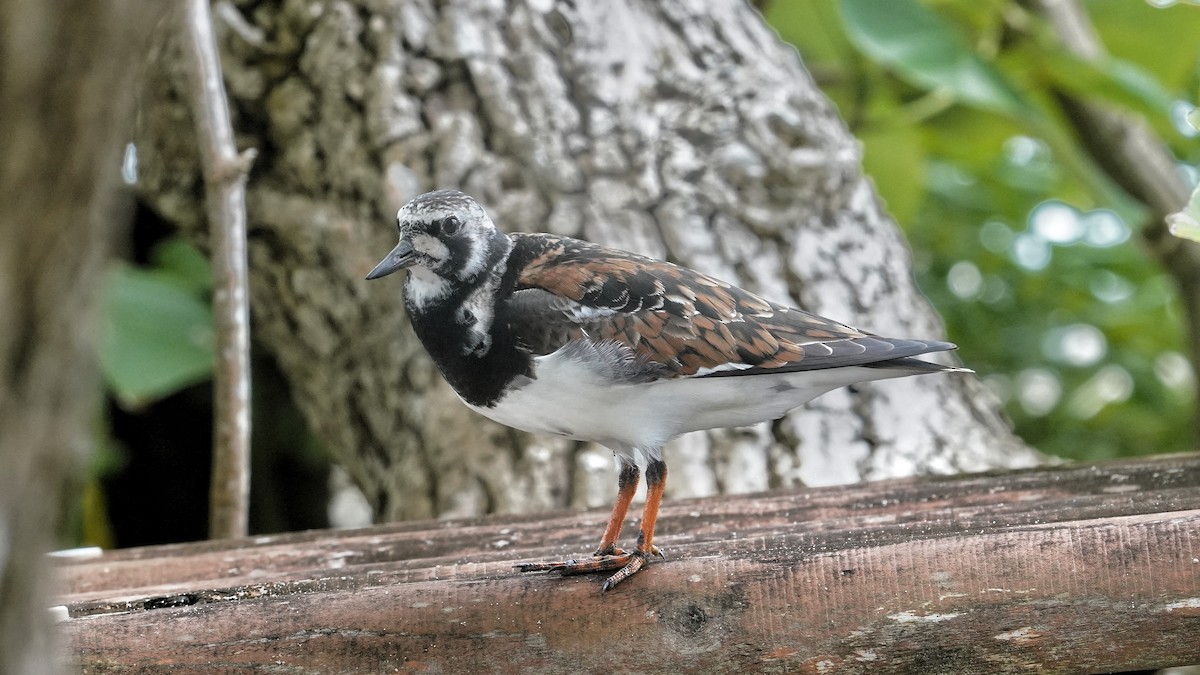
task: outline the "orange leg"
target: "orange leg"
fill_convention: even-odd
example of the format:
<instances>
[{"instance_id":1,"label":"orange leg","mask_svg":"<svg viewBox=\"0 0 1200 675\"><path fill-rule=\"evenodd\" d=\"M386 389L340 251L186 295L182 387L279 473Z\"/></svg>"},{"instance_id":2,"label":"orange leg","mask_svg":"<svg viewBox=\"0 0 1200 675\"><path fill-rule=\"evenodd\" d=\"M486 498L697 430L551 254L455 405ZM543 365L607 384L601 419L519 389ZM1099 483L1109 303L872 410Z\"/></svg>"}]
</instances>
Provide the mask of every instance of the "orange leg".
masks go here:
<instances>
[{"instance_id":1,"label":"orange leg","mask_svg":"<svg viewBox=\"0 0 1200 675\"><path fill-rule=\"evenodd\" d=\"M637 483L638 471L635 465L623 464L618 480L619 488L617 500L599 548L592 559L542 563L522 563L515 566L518 571L557 571L564 575L582 574L618 570L602 585L602 592L610 589L645 566L652 555L664 557L661 551L653 545L653 536L659 507L665 486L666 466L662 460L650 460L646 469L647 489L647 498L643 513L637 547L633 552L626 553L616 548L615 542L618 537Z\"/></svg>"},{"instance_id":2,"label":"orange leg","mask_svg":"<svg viewBox=\"0 0 1200 675\"><path fill-rule=\"evenodd\" d=\"M634 496L639 479L639 470L636 464L622 459L620 471L618 475L618 495L603 536L600 545L593 555L597 557L612 555L619 555L623 553L616 545L630 504Z\"/></svg>"},{"instance_id":3,"label":"orange leg","mask_svg":"<svg viewBox=\"0 0 1200 675\"><path fill-rule=\"evenodd\" d=\"M650 460L646 469L647 495L636 549L625 565L605 581L602 587L602 592L607 591L638 571L648 563L651 555L665 557L659 549L653 545L653 538L659 508L665 487L666 475L666 464L661 460Z\"/></svg>"}]
</instances>

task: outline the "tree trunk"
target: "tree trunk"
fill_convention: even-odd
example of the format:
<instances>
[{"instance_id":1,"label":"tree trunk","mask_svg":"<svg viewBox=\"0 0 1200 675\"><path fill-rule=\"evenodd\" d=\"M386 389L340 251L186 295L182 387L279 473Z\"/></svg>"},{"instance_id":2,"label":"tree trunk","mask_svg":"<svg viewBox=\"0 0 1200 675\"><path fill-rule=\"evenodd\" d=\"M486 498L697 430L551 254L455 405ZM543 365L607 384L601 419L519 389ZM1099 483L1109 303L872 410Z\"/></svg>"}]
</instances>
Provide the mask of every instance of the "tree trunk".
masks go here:
<instances>
[{"instance_id":1,"label":"tree trunk","mask_svg":"<svg viewBox=\"0 0 1200 675\"><path fill-rule=\"evenodd\" d=\"M861 172L859 147L788 48L742 0L580 3L373 2L332 0L318 3L220 5L226 75L243 143L261 151L248 187L252 304L257 337L275 352L308 419L386 519L519 511L609 503L615 488L609 452L596 446L524 435L487 422L459 404L416 342L402 310L399 281L367 284L361 278L395 241L394 212L406 199L431 188L457 187L480 199L503 229L556 232L671 259L766 295L878 333L936 338L942 331L936 315L914 287L906 245ZM1039 457L1013 437L993 397L971 376L927 376L837 391L771 425L688 435L666 448L674 497L1035 463ZM203 243L195 149L179 89L182 81L177 55L152 74L140 130L141 195Z\"/></svg>"},{"instance_id":2,"label":"tree trunk","mask_svg":"<svg viewBox=\"0 0 1200 675\"><path fill-rule=\"evenodd\" d=\"M99 392L93 369L93 310L116 216L113 197L120 170L120 152L131 106L131 72L156 13L134 2L8 0L0 3L0 205L0 404L0 610L0 673L53 673L61 666L52 637L48 567L43 555L55 545L64 487L89 444L89 420Z\"/></svg>"}]
</instances>

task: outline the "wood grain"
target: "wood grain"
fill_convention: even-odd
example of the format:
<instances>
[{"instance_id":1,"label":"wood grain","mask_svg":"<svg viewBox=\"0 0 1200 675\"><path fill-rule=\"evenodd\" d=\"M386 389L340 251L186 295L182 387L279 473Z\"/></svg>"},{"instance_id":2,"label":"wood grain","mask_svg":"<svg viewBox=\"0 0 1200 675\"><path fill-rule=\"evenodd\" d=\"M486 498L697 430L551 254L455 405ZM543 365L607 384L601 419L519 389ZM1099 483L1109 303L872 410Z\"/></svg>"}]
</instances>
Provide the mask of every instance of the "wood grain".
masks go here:
<instances>
[{"instance_id":1,"label":"wood grain","mask_svg":"<svg viewBox=\"0 0 1200 675\"><path fill-rule=\"evenodd\" d=\"M318 532L118 551L61 566L71 643L84 669L153 670L169 665L184 672L267 666L285 672L536 672L659 671L874 672L1108 672L1200 663L1200 454L953 478L927 478L759 495L667 502L661 511L657 541L669 555L608 594L599 594L600 578L515 574L513 562L576 556L591 550L604 525L605 512L408 523L354 531Z\"/></svg>"}]
</instances>

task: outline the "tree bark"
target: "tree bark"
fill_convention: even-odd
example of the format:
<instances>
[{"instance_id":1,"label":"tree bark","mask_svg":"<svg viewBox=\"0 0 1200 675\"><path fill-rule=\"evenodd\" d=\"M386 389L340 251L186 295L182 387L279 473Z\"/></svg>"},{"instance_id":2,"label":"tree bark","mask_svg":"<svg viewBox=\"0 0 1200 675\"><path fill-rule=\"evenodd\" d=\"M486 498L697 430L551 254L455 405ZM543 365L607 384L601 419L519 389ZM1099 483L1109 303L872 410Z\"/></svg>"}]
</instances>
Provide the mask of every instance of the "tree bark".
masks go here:
<instances>
[{"instance_id":1,"label":"tree bark","mask_svg":"<svg viewBox=\"0 0 1200 675\"><path fill-rule=\"evenodd\" d=\"M60 667L49 611L50 579L44 553L55 546L64 487L89 445L88 422L99 393L93 367L93 311L114 223L119 221L114 196L120 169L120 152L129 120L133 66L148 42L144 39L157 12L130 1L97 2L89 0L8 0L0 3L0 200L0 339L0 534L0 673L53 673Z\"/></svg>"},{"instance_id":2,"label":"tree bark","mask_svg":"<svg viewBox=\"0 0 1200 675\"><path fill-rule=\"evenodd\" d=\"M578 6L532 0L503 3L331 0L322 3L220 4L217 15L236 126L261 153L248 186L252 303L256 334L277 356L308 419L385 519L522 511L607 503L615 487L609 452L596 446L528 436L489 423L463 408L439 377L406 324L398 282L366 284L361 278L394 242L394 212L406 199L431 188L458 187L480 199L503 230L548 230L671 259L779 300L879 333L920 338L941 335L940 321L912 283L908 250L861 172L859 147L797 59L741 0L582 3ZM995 401L974 377L930 375L835 392L771 425L690 435L667 447L673 497L1032 464L1039 457L1013 437ZM188 131L176 55L152 73L138 140L143 198L203 243L195 144Z\"/></svg>"}]
</instances>

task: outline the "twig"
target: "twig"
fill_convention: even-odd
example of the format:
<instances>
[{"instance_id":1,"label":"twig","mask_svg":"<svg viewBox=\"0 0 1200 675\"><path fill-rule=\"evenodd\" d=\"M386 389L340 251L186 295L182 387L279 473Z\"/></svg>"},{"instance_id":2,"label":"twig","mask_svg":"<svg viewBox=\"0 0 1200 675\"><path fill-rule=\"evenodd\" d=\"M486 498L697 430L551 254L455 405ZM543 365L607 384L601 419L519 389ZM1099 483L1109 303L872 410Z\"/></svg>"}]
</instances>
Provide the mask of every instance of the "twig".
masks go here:
<instances>
[{"instance_id":1,"label":"twig","mask_svg":"<svg viewBox=\"0 0 1200 675\"><path fill-rule=\"evenodd\" d=\"M1060 94L1059 99L1089 154L1123 189L1146 205L1152 212L1143 232L1147 245L1179 286L1191 342L1191 360L1193 368L1200 373L1200 245L1170 235L1165 220L1166 216L1181 209L1189 199L1190 189L1176 169L1174 158L1164 143L1142 119L1121 113L1101 104L1077 99L1067 94ZM1082 6L1075 0L1037 0L1036 6L1047 19L1067 49L1083 59L1094 61L1105 58L1106 51ZM1195 414L1200 421L1200 407Z\"/></svg>"},{"instance_id":2,"label":"twig","mask_svg":"<svg viewBox=\"0 0 1200 675\"><path fill-rule=\"evenodd\" d=\"M205 183L207 213L210 231L214 276L213 302L216 338L214 449L210 494L210 538L245 537L248 525L250 408L249 323L247 276L245 185L254 150L237 154L208 0L189 0L185 21L192 54L195 113Z\"/></svg>"}]
</instances>

